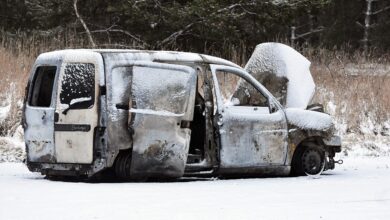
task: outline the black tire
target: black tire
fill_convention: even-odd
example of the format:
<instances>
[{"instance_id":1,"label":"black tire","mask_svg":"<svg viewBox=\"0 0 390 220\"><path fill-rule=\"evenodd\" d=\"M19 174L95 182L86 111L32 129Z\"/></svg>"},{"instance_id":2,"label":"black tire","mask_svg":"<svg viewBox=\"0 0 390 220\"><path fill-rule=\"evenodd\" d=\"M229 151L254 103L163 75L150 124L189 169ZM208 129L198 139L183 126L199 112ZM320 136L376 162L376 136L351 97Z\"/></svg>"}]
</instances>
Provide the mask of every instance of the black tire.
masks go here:
<instances>
[{"instance_id":1,"label":"black tire","mask_svg":"<svg viewBox=\"0 0 390 220\"><path fill-rule=\"evenodd\" d=\"M292 173L293 175L304 176L304 175L309 176L316 176L321 175L321 174L324 170L326 161L325 160L325 154L324 150L319 147L315 146L304 146L297 150L296 154L294 156L292 166Z\"/></svg>"},{"instance_id":2,"label":"black tire","mask_svg":"<svg viewBox=\"0 0 390 220\"><path fill-rule=\"evenodd\" d=\"M124 180L128 180L130 179L130 175L131 157L131 151L123 151L118 154L115 164L115 174L119 179Z\"/></svg>"}]
</instances>

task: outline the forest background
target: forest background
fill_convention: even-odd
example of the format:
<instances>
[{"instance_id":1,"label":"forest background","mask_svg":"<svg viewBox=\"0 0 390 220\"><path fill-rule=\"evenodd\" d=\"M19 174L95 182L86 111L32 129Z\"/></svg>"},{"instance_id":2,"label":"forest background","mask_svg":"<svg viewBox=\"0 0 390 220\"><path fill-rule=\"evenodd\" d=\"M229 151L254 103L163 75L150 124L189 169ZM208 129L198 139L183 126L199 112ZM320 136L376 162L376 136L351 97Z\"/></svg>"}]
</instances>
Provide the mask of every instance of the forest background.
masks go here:
<instances>
[{"instance_id":1,"label":"forest background","mask_svg":"<svg viewBox=\"0 0 390 220\"><path fill-rule=\"evenodd\" d=\"M317 92L313 102L322 102L328 112L334 116L339 134L344 137L345 155L354 147L357 154L390 155L390 61L389 57L390 45L390 2L386 0L256 0L243 1L225 0L112 0L108 1L96 0L0 0L0 136L12 137L20 130L21 110L26 82L32 64L38 54L52 50L70 48L111 48L188 51L208 54L225 58L244 66L257 44L265 42L281 42L292 46L308 58L312 63L311 70L317 86ZM0 146L12 146L5 139L1 139Z\"/></svg>"}]
</instances>

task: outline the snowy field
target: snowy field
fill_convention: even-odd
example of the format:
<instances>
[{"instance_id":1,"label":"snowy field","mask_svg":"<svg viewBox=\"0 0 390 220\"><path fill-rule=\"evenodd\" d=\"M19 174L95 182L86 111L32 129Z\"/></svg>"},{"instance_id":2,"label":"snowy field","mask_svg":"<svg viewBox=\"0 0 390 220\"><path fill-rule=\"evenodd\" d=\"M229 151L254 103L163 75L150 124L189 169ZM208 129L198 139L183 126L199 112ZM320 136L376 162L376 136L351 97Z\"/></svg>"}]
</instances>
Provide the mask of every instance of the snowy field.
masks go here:
<instances>
[{"instance_id":1,"label":"snowy field","mask_svg":"<svg viewBox=\"0 0 390 220\"><path fill-rule=\"evenodd\" d=\"M390 157L362 157L358 158L344 158L344 164L316 179L304 177L265 178L251 179L186 181L163 183L84 183L51 181L38 174L30 173L23 163L0 163L0 219L151 219L305 219L390 219Z\"/></svg>"}]
</instances>

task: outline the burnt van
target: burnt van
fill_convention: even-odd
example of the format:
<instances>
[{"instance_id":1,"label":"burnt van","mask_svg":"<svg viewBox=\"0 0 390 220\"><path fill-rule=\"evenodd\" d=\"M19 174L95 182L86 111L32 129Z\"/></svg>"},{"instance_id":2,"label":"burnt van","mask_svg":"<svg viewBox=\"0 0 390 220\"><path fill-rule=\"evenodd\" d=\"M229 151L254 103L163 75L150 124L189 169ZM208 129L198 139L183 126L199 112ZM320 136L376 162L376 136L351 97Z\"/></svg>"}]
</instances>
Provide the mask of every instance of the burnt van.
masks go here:
<instances>
[{"instance_id":1,"label":"burnt van","mask_svg":"<svg viewBox=\"0 0 390 220\"><path fill-rule=\"evenodd\" d=\"M317 175L328 169L333 169L336 162L334 156L341 148L340 138L334 135L334 129L330 116L319 111L284 108L263 85L241 67L229 61L215 57L193 53L156 51L120 50L93 50L82 49L56 51L41 54L36 60L31 72L26 92L23 114L23 123L27 156L26 162L30 171L39 172L48 176L67 176L90 177L107 170L112 171L116 176L125 180L156 178L166 179L187 176L202 176ZM260 101L252 102L239 102L234 96L235 86L241 79L257 93ZM316 121L316 126L300 127L300 119Z\"/></svg>"}]
</instances>

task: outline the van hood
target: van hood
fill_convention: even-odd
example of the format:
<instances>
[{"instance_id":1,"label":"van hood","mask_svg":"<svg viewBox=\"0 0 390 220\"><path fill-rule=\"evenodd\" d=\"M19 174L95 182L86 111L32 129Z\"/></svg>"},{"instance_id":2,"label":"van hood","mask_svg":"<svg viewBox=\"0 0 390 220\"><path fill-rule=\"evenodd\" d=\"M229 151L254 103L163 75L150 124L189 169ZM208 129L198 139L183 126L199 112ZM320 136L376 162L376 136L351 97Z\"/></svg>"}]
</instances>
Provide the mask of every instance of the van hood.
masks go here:
<instances>
[{"instance_id":1,"label":"van hood","mask_svg":"<svg viewBox=\"0 0 390 220\"><path fill-rule=\"evenodd\" d=\"M296 108L286 108L285 111L288 123L299 128L306 130L314 130L327 131L333 128L333 122L331 116L325 113L324 113Z\"/></svg>"}]
</instances>

